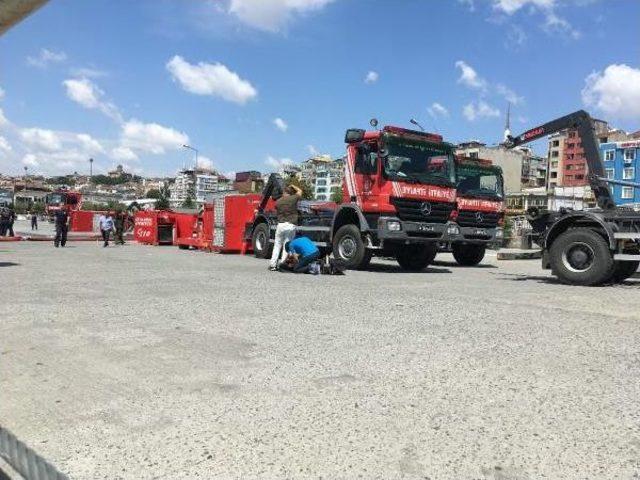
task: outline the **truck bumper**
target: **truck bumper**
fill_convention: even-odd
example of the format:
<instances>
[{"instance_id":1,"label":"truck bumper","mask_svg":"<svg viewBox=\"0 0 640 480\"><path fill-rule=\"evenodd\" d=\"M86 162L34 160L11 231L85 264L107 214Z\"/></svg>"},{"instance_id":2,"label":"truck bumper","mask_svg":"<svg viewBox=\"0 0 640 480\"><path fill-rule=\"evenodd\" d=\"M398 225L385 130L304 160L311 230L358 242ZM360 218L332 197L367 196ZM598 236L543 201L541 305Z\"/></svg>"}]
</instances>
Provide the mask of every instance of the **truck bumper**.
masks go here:
<instances>
[{"instance_id":1,"label":"truck bumper","mask_svg":"<svg viewBox=\"0 0 640 480\"><path fill-rule=\"evenodd\" d=\"M407 243L432 242L448 242L459 241L463 239L460 233L460 227L453 222L441 223L433 223L402 221L396 217L380 217L378 221L378 238L382 241L398 241Z\"/></svg>"},{"instance_id":2,"label":"truck bumper","mask_svg":"<svg viewBox=\"0 0 640 480\"><path fill-rule=\"evenodd\" d=\"M461 240L465 243L474 244L493 246L496 245L500 245L503 239L503 232L502 228L490 228L468 227L460 227Z\"/></svg>"}]
</instances>

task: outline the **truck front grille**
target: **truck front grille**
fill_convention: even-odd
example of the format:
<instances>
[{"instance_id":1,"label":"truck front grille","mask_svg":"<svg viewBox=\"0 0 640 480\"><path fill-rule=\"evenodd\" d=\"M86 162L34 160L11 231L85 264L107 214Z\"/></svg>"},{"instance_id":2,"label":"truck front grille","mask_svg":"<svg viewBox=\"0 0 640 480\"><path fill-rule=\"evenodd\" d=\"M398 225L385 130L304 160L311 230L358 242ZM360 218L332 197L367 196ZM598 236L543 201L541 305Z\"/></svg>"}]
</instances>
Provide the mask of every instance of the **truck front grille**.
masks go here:
<instances>
[{"instance_id":1,"label":"truck front grille","mask_svg":"<svg viewBox=\"0 0 640 480\"><path fill-rule=\"evenodd\" d=\"M500 218L500 214L496 212L485 212L461 210L458 215L457 222L459 226L466 227L493 228L497 227Z\"/></svg>"},{"instance_id":2,"label":"truck front grille","mask_svg":"<svg viewBox=\"0 0 640 480\"><path fill-rule=\"evenodd\" d=\"M391 203L395 206L399 218L404 221L424 222L433 223L446 223L453 209L453 204L445 202L429 201L394 197L390 199Z\"/></svg>"}]
</instances>

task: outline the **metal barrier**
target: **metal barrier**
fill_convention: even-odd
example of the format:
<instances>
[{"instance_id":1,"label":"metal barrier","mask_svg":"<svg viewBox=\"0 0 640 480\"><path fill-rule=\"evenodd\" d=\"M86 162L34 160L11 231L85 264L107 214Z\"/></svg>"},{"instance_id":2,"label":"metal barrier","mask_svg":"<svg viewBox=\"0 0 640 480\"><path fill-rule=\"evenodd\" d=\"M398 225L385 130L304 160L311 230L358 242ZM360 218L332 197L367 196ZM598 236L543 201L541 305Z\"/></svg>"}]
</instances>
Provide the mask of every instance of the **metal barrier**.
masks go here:
<instances>
[{"instance_id":1,"label":"metal barrier","mask_svg":"<svg viewBox=\"0 0 640 480\"><path fill-rule=\"evenodd\" d=\"M0 456L18 473L26 480L69 480L69 477L61 473L53 466L25 444L19 440L8 430L0 426Z\"/></svg>"}]
</instances>

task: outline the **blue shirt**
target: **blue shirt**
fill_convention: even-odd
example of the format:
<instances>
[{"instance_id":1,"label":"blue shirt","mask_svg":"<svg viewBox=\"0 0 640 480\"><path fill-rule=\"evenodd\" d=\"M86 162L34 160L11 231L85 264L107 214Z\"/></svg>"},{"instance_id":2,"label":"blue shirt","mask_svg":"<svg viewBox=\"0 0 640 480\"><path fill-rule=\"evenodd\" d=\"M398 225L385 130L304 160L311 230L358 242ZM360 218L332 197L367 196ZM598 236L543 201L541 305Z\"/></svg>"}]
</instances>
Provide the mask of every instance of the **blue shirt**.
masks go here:
<instances>
[{"instance_id":1,"label":"blue shirt","mask_svg":"<svg viewBox=\"0 0 640 480\"><path fill-rule=\"evenodd\" d=\"M305 237L298 237L291 241L287 245L287 251L290 253L296 253L302 257L306 257L313 254L318 253L319 251L315 244L309 238Z\"/></svg>"}]
</instances>

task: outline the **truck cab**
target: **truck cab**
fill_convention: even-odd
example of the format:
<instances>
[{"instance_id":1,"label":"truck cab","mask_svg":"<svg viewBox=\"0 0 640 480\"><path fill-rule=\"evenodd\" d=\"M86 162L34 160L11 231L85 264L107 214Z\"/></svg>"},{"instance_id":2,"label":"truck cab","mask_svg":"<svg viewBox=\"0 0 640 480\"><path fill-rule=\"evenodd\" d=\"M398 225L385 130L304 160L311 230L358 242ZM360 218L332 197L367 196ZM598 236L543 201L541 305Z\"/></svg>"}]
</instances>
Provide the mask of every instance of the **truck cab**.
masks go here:
<instances>
[{"instance_id":1,"label":"truck cab","mask_svg":"<svg viewBox=\"0 0 640 480\"><path fill-rule=\"evenodd\" d=\"M457 156L455 161L457 209L456 221L460 229L460 239L452 242L447 246L451 251L459 264L466 266L477 265L483 258L487 247L498 246L503 240L504 208L504 185L502 169L488 160L467 157Z\"/></svg>"},{"instance_id":2,"label":"truck cab","mask_svg":"<svg viewBox=\"0 0 640 480\"><path fill-rule=\"evenodd\" d=\"M82 195L80 192L76 192L63 190L58 190L60 191L53 192L47 195L45 199L45 213L48 217L50 221L53 221L53 216L55 211L61 209L60 204L62 204L62 208L69 214L73 211L81 209L82 199Z\"/></svg>"}]
</instances>

